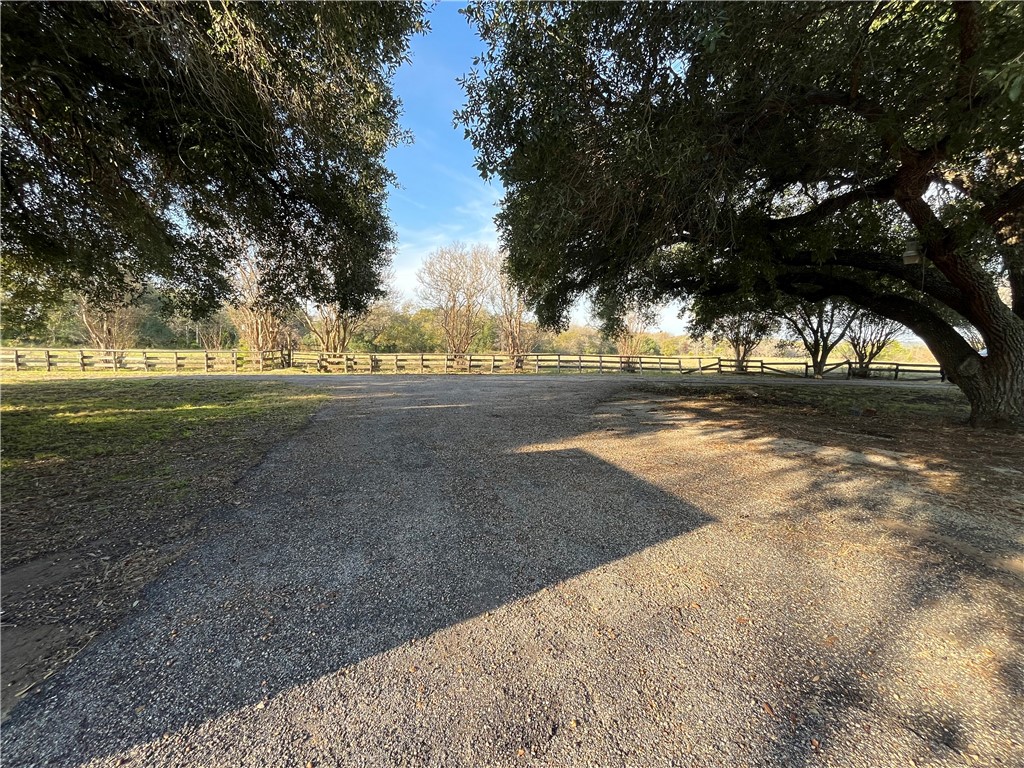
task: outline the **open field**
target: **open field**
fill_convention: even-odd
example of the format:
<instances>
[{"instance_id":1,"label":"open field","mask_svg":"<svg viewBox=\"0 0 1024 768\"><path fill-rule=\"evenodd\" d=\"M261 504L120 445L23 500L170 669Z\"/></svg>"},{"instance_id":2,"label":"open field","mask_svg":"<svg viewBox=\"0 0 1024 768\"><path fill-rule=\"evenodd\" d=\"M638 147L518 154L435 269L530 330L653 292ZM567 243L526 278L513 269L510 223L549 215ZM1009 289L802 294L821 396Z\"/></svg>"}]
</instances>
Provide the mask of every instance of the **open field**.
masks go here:
<instances>
[{"instance_id":1,"label":"open field","mask_svg":"<svg viewBox=\"0 0 1024 768\"><path fill-rule=\"evenodd\" d=\"M234 493L233 482L274 443L302 424L324 397L307 389L297 390L279 382L259 383L221 379L198 381L88 375L81 379L65 376L21 374L5 376L2 393L3 460L3 710L8 711L22 692L52 672L102 630L111 626L139 597L140 590L193 540L200 517L214 505L226 502Z\"/></svg>"},{"instance_id":2,"label":"open field","mask_svg":"<svg viewBox=\"0 0 1024 768\"><path fill-rule=\"evenodd\" d=\"M708 382L628 377L331 377L290 375L283 391L329 398L306 428L280 441L205 520L210 532L142 593L138 606L12 712L3 731L5 765L191 765L228 764L779 766L1013 765L1024 748L1024 438L965 429L963 401L950 386L732 379ZM255 377L182 380L200 394L208 386L281 387L283 382Z\"/></svg>"}]
</instances>

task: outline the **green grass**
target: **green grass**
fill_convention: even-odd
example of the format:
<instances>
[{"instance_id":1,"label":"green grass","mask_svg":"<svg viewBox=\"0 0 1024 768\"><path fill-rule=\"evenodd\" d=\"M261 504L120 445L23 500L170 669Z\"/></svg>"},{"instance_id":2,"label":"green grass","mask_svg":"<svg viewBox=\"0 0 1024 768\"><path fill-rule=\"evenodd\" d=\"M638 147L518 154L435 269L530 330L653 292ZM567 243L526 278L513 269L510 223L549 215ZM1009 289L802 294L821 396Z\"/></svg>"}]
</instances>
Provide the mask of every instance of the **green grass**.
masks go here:
<instances>
[{"instance_id":1,"label":"green grass","mask_svg":"<svg viewBox=\"0 0 1024 768\"><path fill-rule=\"evenodd\" d=\"M50 552L63 550L96 539L111 539L127 529L161 539L161 525L177 531L183 518L193 520L276 441L298 428L327 396L312 390L276 381L241 380L225 377L182 378L170 377L145 378L91 373L85 376L5 376L0 397L2 448L4 567Z\"/></svg>"}]
</instances>

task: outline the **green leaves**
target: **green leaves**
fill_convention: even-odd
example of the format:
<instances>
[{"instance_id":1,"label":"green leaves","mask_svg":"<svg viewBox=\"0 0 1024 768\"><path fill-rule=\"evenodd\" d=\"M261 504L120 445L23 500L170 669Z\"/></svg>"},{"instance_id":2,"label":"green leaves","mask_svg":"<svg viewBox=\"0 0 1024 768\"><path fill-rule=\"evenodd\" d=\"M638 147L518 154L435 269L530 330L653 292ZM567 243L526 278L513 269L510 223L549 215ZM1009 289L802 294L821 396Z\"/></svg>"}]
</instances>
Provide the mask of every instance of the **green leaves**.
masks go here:
<instances>
[{"instance_id":1,"label":"green leaves","mask_svg":"<svg viewBox=\"0 0 1024 768\"><path fill-rule=\"evenodd\" d=\"M216 306L228 290L227 268L245 242L259 241L273 256L277 275L306 274L315 258L332 274L344 274L359 259L378 275L349 292L375 291L393 239L383 203L391 174L383 164L384 152L401 139L390 77L406 56L408 36L425 28L422 6L412 3L233 3L138 4L125 2L3 5L3 256L22 273L88 292L96 298L115 296L132 280L156 278L200 313ZM307 280L298 290L325 292L324 286Z\"/></svg>"}]
</instances>

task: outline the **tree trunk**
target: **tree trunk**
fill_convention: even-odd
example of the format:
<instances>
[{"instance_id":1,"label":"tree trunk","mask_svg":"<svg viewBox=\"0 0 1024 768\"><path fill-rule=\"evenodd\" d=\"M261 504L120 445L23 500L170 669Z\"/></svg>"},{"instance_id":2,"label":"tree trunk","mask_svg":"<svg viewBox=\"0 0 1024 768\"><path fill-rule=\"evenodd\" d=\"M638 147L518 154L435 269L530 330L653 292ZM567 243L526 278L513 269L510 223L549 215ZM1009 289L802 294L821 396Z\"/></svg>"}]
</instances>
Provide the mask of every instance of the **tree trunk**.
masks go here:
<instances>
[{"instance_id":1,"label":"tree trunk","mask_svg":"<svg viewBox=\"0 0 1024 768\"><path fill-rule=\"evenodd\" d=\"M975 356L962 362L956 370L948 371L948 378L963 391L971 406L970 425L984 427L1024 427L1024 345L1019 349L1007 350L1000 353L991 351L988 357Z\"/></svg>"},{"instance_id":2,"label":"tree trunk","mask_svg":"<svg viewBox=\"0 0 1024 768\"><path fill-rule=\"evenodd\" d=\"M736 371L741 373L746 371L746 350L740 342L734 341L733 340L732 345L736 361Z\"/></svg>"},{"instance_id":3,"label":"tree trunk","mask_svg":"<svg viewBox=\"0 0 1024 768\"><path fill-rule=\"evenodd\" d=\"M812 369L815 379L822 379L827 358L823 355L820 349L816 349L811 352Z\"/></svg>"}]
</instances>

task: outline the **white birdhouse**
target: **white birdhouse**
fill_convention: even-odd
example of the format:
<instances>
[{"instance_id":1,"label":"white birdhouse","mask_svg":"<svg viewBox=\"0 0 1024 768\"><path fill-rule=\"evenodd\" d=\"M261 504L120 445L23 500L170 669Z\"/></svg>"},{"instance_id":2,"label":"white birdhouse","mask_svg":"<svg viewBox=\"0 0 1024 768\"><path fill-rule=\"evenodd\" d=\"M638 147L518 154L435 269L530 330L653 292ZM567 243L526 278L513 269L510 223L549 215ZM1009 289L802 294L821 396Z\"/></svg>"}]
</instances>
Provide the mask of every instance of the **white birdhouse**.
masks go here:
<instances>
[{"instance_id":1,"label":"white birdhouse","mask_svg":"<svg viewBox=\"0 0 1024 768\"><path fill-rule=\"evenodd\" d=\"M922 252L920 244L917 239L909 239L907 243L903 256L903 264L908 265L919 264L922 260Z\"/></svg>"}]
</instances>

